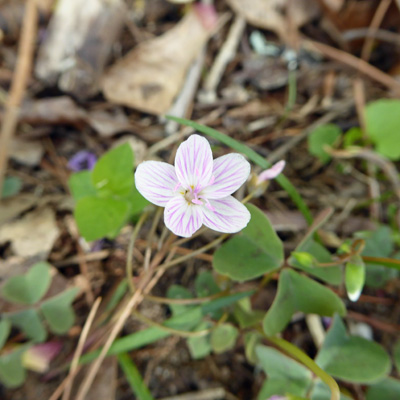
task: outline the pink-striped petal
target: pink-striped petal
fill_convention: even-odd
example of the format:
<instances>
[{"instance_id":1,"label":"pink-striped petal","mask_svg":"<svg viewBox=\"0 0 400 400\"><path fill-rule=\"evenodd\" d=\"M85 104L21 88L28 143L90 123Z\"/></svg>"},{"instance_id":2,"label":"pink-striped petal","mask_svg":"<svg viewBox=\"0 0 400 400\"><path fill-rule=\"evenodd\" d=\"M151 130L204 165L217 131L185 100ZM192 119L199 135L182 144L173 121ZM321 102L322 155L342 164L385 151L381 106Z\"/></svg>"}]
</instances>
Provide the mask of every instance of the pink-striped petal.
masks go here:
<instances>
[{"instance_id":1,"label":"pink-striped petal","mask_svg":"<svg viewBox=\"0 0 400 400\"><path fill-rule=\"evenodd\" d=\"M180 182L187 190L191 187L196 188L200 185L203 187L208 184L212 176L213 162L212 152L209 142L204 138L198 135L192 135L180 145L177 151L175 161L175 171Z\"/></svg>"},{"instance_id":2,"label":"pink-striped petal","mask_svg":"<svg viewBox=\"0 0 400 400\"><path fill-rule=\"evenodd\" d=\"M179 195L170 200L167 205L164 212L164 220L165 224L175 235L183 237L190 237L202 226L203 220L203 207L192 203L188 203L186 199L183 196Z\"/></svg>"},{"instance_id":3,"label":"pink-striped petal","mask_svg":"<svg viewBox=\"0 0 400 400\"><path fill-rule=\"evenodd\" d=\"M210 200L210 204L214 210L209 209L205 205L203 208L203 224L216 231L226 233L234 233L240 231L246 227L251 217L250 213L245 206L232 196L229 196L225 198L216 200Z\"/></svg>"},{"instance_id":4,"label":"pink-striped petal","mask_svg":"<svg viewBox=\"0 0 400 400\"><path fill-rule=\"evenodd\" d=\"M257 183L259 184L262 182L273 179L279 175L283 170L286 164L284 160L281 160L275 164L270 168L261 172L257 178Z\"/></svg>"},{"instance_id":5,"label":"pink-striped petal","mask_svg":"<svg viewBox=\"0 0 400 400\"><path fill-rule=\"evenodd\" d=\"M164 162L154 161L144 161L137 167L135 175L135 185L139 192L149 201L157 205L158 206L165 207L170 199L174 196L174 189L178 183L178 179L175 172L175 168L171 165Z\"/></svg>"},{"instance_id":6,"label":"pink-striped petal","mask_svg":"<svg viewBox=\"0 0 400 400\"><path fill-rule=\"evenodd\" d=\"M247 179L250 173L250 164L242 155L235 153L225 155L214 160L213 167L213 175L214 181L211 185L202 190L202 195L209 199L218 199L226 197L235 192Z\"/></svg>"}]
</instances>

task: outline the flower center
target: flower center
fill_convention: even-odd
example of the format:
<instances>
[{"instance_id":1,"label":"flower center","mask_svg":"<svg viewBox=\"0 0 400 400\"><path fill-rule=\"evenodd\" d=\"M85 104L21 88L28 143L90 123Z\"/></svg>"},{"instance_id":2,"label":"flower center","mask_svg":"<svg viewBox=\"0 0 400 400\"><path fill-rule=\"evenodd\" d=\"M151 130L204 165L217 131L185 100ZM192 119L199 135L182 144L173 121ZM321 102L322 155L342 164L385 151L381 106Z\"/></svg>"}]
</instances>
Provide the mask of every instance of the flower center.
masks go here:
<instances>
[{"instance_id":1,"label":"flower center","mask_svg":"<svg viewBox=\"0 0 400 400\"><path fill-rule=\"evenodd\" d=\"M191 186L189 189L185 190L184 195L185 200L189 203L187 204L193 204L202 205L203 203L204 202L200 201L199 196L200 188Z\"/></svg>"}]
</instances>

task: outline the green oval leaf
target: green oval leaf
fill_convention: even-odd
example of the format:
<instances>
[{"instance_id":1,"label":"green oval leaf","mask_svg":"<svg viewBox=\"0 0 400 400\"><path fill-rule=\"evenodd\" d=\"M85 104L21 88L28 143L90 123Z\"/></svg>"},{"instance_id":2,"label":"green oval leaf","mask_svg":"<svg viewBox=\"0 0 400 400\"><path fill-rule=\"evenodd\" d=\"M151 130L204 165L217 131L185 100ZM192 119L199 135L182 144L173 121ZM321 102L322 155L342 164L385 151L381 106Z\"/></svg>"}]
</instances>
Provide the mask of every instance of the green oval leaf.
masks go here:
<instances>
[{"instance_id":1,"label":"green oval leaf","mask_svg":"<svg viewBox=\"0 0 400 400\"><path fill-rule=\"evenodd\" d=\"M369 387L366 396L366 400L396 400L400 399L400 381L392 378L387 378Z\"/></svg>"},{"instance_id":2,"label":"green oval leaf","mask_svg":"<svg viewBox=\"0 0 400 400\"><path fill-rule=\"evenodd\" d=\"M308 144L309 152L320 159L321 163L327 163L331 158L330 154L326 152L326 146L332 147L338 139L342 133L340 127L334 124L326 124L318 127L309 134L308 140Z\"/></svg>"},{"instance_id":3,"label":"green oval leaf","mask_svg":"<svg viewBox=\"0 0 400 400\"><path fill-rule=\"evenodd\" d=\"M51 282L50 269L50 265L45 262L40 262L33 265L25 275L22 275L11 277L4 285L1 292L3 298L10 302L21 304L35 304L47 291Z\"/></svg>"},{"instance_id":4,"label":"green oval leaf","mask_svg":"<svg viewBox=\"0 0 400 400\"><path fill-rule=\"evenodd\" d=\"M329 331L315 361L322 368L329 374L345 381L357 383L370 383L383 378L389 373L391 366L390 358L383 348L378 344L360 337L348 335L344 325L340 317L336 315Z\"/></svg>"},{"instance_id":5,"label":"green oval leaf","mask_svg":"<svg viewBox=\"0 0 400 400\"><path fill-rule=\"evenodd\" d=\"M223 244L215 253L213 259L213 267L220 273L228 276L234 280L239 281L249 280L263 275L266 273L279 269L283 262L284 256L283 249L283 245L265 214L254 205L246 205L251 214L251 219L247 227L243 229L241 233L232 238Z\"/></svg>"},{"instance_id":6,"label":"green oval leaf","mask_svg":"<svg viewBox=\"0 0 400 400\"><path fill-rule=\"evenodd\" d=\"M87 196L91 196L96 195L97 191L92 182L91 171L86 170L72 174L68 181L68 185L70 189L72 195L75 201L76 201Z\"/></svg>"},{"instance_id":7,"label":"green oval leaf","mask_svg":"<svg viewBox=\"0 0 400 400\"><path fill-rule=\"evenodd\" d=\"M212 330L211 335L210 341L212 349L215 353L219 354L232 349L235 345L239 332L234 326L230 324L225 323L217 326Z\"/></svg>"},{"instance_id":8,"label":"green oval leaf","mask_svg":"<svg viewBox=\"0 0 400 400\"><path fill-rule=\"evenodd\" d=\"M6 198L11 197L19 193L22 187L22 183L20 179L16 177L6 177L4 181L1 193L1 199L5 199Z\"/></svg>"},{"instance_id":9,"label":"green oval leaf","mask_svg":"<svg viewBox=\"0 0 400 400\"><path fill-rule=\"evenodd\" d=\"M21 385L25 381L26 372L22 364L22 354L27 350L28 346L22 346L9 353L5 354L0 357L0 381L8 388L15 388Z\"/></svg>"},{"instance_id":10,"label":"green oval leaf","mask_svg":"<svg viewBox=\"0 0 400 400\"><path fill-rule=\"evenodd\" d=\"M127 196L133 187L134 180L133 171L133 165L134 159L133 152L129 144L127 143L110 150L101 157L96 164L92 172L92 182L98 192L106 196L112 195Z\"/></svg>"},{"instance_id":11,"label":"green oval leaf","mask_svg":"<svg viewBox=\"0 0 400 400\"><path fill-rule=\"evenodd\" d=\"M107 236L114 236L121 227L127 218L129 213L129 202L122 200L118 200L110 197L108 198L103 198L92 196L87 196L79 200L76 206L74 215L80 232L85 239L89 241L100 239Z\"/></svg>"},{"instance_id":12,"label":"green oval leaf","mask_svg":"<svg viewBox=\"0 0 400 400\"><path fill-rule=\"evenodd\" d=\"M14 325L24 332L26 336L36 342L42 342L46 339L47 335L46 329L44 327L38 313L35 309L29 309L14 313L7 314L7 318L9 318L13 325Z\"/></svg>"},{"instance_id":13,"label":"green oval leaf","mask_svg":"<svg viewBox=\"0 0 400 400\"><path fill-rule=\"evenodd\" d=\"M80 290L76 288L71 288L52 298L46 301L41 304L40 309L48 324L52 332L58 334L62 334L66 332L71 328L73 324L75 319L75 315L73 309L71 305L75 297Z\"/></svg>"},{"instance_id":14,"label":"green oval leaf","mask_svg":"<svg viewBox=\"0 0 400 400\"><path fill-rule=\"evenodd\" d=\"M2 319L0 322L0 350L1 350L6 342L8 337L11 330L11 324L9 320L7 319Z\"/></svg>"},{"instance_id":15,"label":"green oval leaf","mask_svg":"<svg viewBox=\"0 0 400 400\"><path fill-rule=\"evenodd\" d=\"M369 136L376 145L376 150L384 156L392 160L398 160L400 157L400 147L398 144L398 140L400 133L400 101L396 99L382 99L368 104L365 110L366 131Z\"/></svg>"},{"instance_id":16,"label":"green oval leaf","mask_svg":"<svg viewBox=\"0 0 400 400\"><path fill-rule=\"evenodd\" d=\"M332 316L336 313L345 316L346 310L345 306L339 297L329 289L317 282L292 270L284 269L280 275L278 286L278 291L273 303L264 318L263 325L263 329L267 335L272 336L282 331L286 326L295 312L300 311L307 313L312 313L324 316Z\"/></svg>"}]
</instances>

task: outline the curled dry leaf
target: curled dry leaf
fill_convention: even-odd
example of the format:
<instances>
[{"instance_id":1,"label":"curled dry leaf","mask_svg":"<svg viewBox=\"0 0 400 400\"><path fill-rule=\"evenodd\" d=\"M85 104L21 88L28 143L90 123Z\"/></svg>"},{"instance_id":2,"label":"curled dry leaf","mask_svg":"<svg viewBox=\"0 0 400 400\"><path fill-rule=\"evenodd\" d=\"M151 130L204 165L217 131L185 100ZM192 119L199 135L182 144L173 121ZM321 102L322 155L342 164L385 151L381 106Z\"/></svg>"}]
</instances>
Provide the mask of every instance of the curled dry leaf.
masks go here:
<instances>
[{"instance_id":1,"label":"curled dry leaf","mask_svg":"<svg viewBox=\"0 0 400 400\"><path fill-rule=\"evenodd\" d=\"M9 222L0 227L0 243L11 242L11 247L14 253L19 256L28 257L34 256L39 254L46 258L53 246L59 234L59 229L57 225L54 212L49 208L44 208L35 210L14 221Z\"/></svg>"},{"instance_id":2,"label":"curled dry leaf","mask_svg":"<svg viewBox=\"0 0 400 400\"><path fill-rule=\"evenodd\" d=\"M14 160L23 165L29 166L31 167L39 165L45 151L43 145L38 141L30 141L17 138L14 138L10 144L9 153L10 157Z\"/></svg>"},{"instance_id":3,"label":"curled dry leaf","mask_svg":"<svg viewBox=\"0 0 400 400\"><path fill-rule=\"evenodd\" d=\"M230 5L236 12L244 17L248 23L257 27L274 31L284 40L287 36L287 25L288 19L286 9L289 4L292 8L290 14L291 24L297 28L305 24L315 17L319 12L318 2L313 0L297 0L291 2L287 0L249 0L245 1L239 0L227 0Z\"/></svg>"},{"instance_id":4,"label":"curled dry leaf","mask_svg":"<svg viewBox=\"0 0 400 400\"><path fill-rule=\"evenodd\" d=\"M183 83L189 67L197 56L215 28L217 18L213 8L204 9L204 6L200 8L195 6L176 26L161 36L142 43L113 65L104 77L102 86L105 97L111 102L135 108L145 112L161 115L169 110Z\"/></svg>"}]
</instances>

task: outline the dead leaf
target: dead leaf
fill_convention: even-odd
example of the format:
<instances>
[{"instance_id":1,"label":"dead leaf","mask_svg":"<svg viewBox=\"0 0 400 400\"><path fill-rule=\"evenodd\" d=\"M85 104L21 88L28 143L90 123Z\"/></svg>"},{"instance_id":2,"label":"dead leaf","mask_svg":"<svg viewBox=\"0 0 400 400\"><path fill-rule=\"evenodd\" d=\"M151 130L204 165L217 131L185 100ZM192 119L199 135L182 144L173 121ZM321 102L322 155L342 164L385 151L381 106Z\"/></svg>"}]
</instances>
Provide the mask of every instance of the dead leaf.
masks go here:
<instances>
[{"instance_id":1,"label":"dead leaf","mask_svg":"<svg viewBox=\"0 0 400 400\"><path fill-rule=\"evenodd\" d=\"M45 151L43 146L40 142L36 141L31 141L23 140L18 138L14 138L11 142L9 150L9 157L23 165L29 166L31 167L39 165Z\"/></svg>"},{"instance_id":2,"label":"dead leaf","mask_svg":"<svg viewBox=\"0 0 400 400\"><path fill-rule=\"evenodd\" d=\"M212 31L209 27L209 15L205 16L203 12L199 12L198 7L195 7L173 28L161 36L142 43L111 67L104 77L102 85L104 96L111 102L135 108L145 112L161 115L168 111L181 88L188 70L190 66L210 36Z\"/></svg>"},{"instance_id":3,"label":"dead leaf","mask_svg":"<svg viewBox=\"0 0 400 400\"><path fill-rule=\"evenodd\" d=\"M131 131L132 127L126 115L120 110L113 113L101 110L94 110L89 112L87 117L87 121L92 128L102 137L110 137L120 132L125 131Z\"/></svg>"},{"instance_id":4,"label":"dead leaf","mask_svg":"<svg viewBox=\"0 0 400 400\"><path fill-rule=\"evenodd\" d=\"M54 211L47 207L41 209L37 209L14 221L9 222L0 227L0 243L11 242L11 247L15 255L26 257L41 255L46 258L51 250L55 241L59 235L59 229L57 225Z\"/></svg>"},{"instance_id":5,"label":"dead leaf","mask_svg":"<svg viewBox=\"0 0 400 400\"><path fill-rule=\"evenodd\" d=\"M287 24L288 20L286 12L286 8L289 3L293 8L290 13L291 23L297 28L302 26L314 18L319 12L318 2L311 0L298 0L290 2L287 0L249 0L245 1L239 0L228 0L229 5L240 15L244 17L248 23L257 27L274 31L282 38L287 38Z\"/></svg>"},{"instance_id":6,"label":"dead leaf","mask_svg":"<svg viewBox=\"0 0 400 400\"><path fill-rule=\"evenodd\" d=\"M9 221L13 219L36 204L37 200L36 196L21 194L21 195L8 199L0 200L0 226Z\"/></svg>"}]
</instances>

